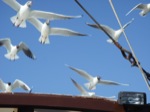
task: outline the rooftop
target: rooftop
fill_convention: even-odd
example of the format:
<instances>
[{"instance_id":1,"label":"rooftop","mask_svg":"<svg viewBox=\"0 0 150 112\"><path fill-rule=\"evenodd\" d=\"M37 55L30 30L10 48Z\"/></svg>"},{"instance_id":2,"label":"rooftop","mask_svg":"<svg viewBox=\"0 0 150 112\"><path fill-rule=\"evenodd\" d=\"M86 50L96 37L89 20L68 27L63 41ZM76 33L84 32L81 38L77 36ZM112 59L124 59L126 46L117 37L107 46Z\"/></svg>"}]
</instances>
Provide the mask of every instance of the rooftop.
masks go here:
<instances>
[{"instance_id":1,"label":"rooftop","mask_svg":"<svg viewBox=\"0 0 150 112\"><path fill-rule=\"evenodd\" d=\"M0 112L6 112L4 111L11 112L57 112L89 112L93 111L96 112L128 112L128 111L137 109L138 111L139 112L150 112L150 105L143 105L145 106L137 105L120 105L116 102L118 101L109 100L105 98L99 98L83 97L79 96L63 95L50 94L24 93L0 93Z\"/></svg>"}]
</instances>

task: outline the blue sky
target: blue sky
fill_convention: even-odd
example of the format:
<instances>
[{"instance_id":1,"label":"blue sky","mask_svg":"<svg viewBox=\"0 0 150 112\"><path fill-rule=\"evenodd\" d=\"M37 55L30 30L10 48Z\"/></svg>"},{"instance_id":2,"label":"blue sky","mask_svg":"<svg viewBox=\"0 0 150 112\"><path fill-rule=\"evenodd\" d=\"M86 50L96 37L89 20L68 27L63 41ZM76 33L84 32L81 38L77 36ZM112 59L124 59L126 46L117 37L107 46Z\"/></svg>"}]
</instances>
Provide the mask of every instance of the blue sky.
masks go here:
<instances>
[{"instance_id":1,"label":"blue sky","mask_svg":"<svg viewBox=\"0 0 150 112\"><path fill-rule=\"evenodd\" d=\"M25 42L30 48L35 55L37 59L36 60L32 60L27 57L21 52L19 53L20 59L16 61L10 61L5 58L4 55L6 51L4 47L0 47L0 68L1 66L0 78L5 82L12 82L16 79L22 80L26 83L31 87L33 87L33 93L48 93L79 95L79 92L74 86L70 79L71 77L75 80L81 85L87 82L84 78L79 75L65 66L65 64L71 65L71 66L85 70L93 76L100 75L103 79L110 80L130 84L130 87L122 86L110 86L98 85L95 91L96 95L103 96L117 96L120 91L128 91L145 92L148 98L147 99L150 103L150 96L149 91L140 72L138 68L130 66L130 63L123 58L119 50L112 44L107 43L106 40L109 38L101 31L90 27L85 24L86 22L90 23L94 23L82 10L75 2L74 0L64 0L63 2L59 2L55 0L48 0L43 2L43 0L33 1L32 9L39 10L47 11L56 13L68 15L83 15L83 17L78 19L63 20L59 20L51 21L51 26L54 27L68 28L81 33L89 34L91 36L79 37L49 36L50 40L50 45L43 45L38 42L38 38L40 37L40 33L36 30L34 26L27 22L27 28L17 28L13 26L9 18L13 16L17 13L2 1L0 3L1 16L0 19L0 38L11 38L13 45L17 44L21 41ZM127 16L124 15L134 6L139 3L148 3L148 0L128 1L130 0L113 0L114 5L122 24L125 24L133 18L135 19L133 23L128 26L125 31L137 57L139 60L143 68L149 72L150 72L150 63L149 56L150 58L149 48L149 44L150 40L149 36L150 32L149 31L150 27L149 23L150 17L150 13L145 17L141 17L139 14L140 10L135 10ZM111 8L108 0L89 0L85 2L84 0L80 0L80 2L95 18L99 23L107 25L115 29L119 29L119 25L117 21ZM122 46L129 50L127 43L123 35L120 36L119 42ZM28 0L17 0L20 4L25 4ZM17 89L16 92L20 91L23 92L21 89ZM46 20L40 20L43 22Z\"/></svg>"}]
</instances>

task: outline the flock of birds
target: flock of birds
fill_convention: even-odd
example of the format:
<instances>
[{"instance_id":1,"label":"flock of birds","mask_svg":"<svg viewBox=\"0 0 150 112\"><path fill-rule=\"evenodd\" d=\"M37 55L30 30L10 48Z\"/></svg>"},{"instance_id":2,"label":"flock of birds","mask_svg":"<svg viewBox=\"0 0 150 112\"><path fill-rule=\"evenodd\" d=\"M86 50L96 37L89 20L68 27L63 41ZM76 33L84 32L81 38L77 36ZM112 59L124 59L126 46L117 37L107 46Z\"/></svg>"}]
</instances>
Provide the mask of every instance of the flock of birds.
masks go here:
<instances>
[{"instance_id":1,"label":"flock of birds","mask_svg":"<svg viewBox=\"0 0 150 112\"><path fill-rule=\"evenodd\" d=\"M72 36L88 36L87 34L83 34L69 29L63 28L51 28L50 25L51 20L60 20L60 19L64 20L76 18L81 18L82 16L81 15L75 16L70 16L48 12L36 10L31 10L32 2L33 1L29 1L22 5L15 0L2 0L2 1L18 13L16 15L10 18L11 21L15 27L27 28L26 27L26 21L27 21L33 25L41 34L39 38L39 42L42 44L50 44L49 35ZM16 60L20 58L17 54L21 51L23 51L25 55L32 59L36 59L36 58L32 52L24 42L21 42L17 45L12 45L11 40L10 38L2 38L4 39L0 39L0 46L4 46L7 50L7 54L4 55L7 59L12 60ZM97 76L94 77L85 71L68 65L66 65L67 67L77 73L83 77L88 80L88 83L85 83L85 87L89 90L93 90L96 89L97 84L112 85L119 85L128 86L128 84L125 84L108 80L104 80ZM9 83L4 83L0 78L0 90L7 93L8 92L13 92L13 90L20 87L25 90L31 92L32 89L26 84L22 81L18 79L16 79L13 83L12 85L9 81ZM131 24L134 19L132 19L132 20L125 24L122 29L115 30L110 27L105 25L101 25L104 30L117 42L119 38L125 28L130 24ZM142 4L140 3L131 9L127 14L127 15L133 11L133 10L138 9L142 10L140 13L141 16L144 16L150 12L150 4ZM82 96L96 96L94 92L89 92L80 85L73 79L71 77L71 80L75 86L81 93ZM93 24L87 23L88 26L96 28L100 30L102 30L95 24ZM45 23L43 23L38 19L45 19ZM112 43L113 43L112 40L108 39L107 42ZM111 98L115 98L113 97L108 97Z\"/></svg>"}]
</instances>

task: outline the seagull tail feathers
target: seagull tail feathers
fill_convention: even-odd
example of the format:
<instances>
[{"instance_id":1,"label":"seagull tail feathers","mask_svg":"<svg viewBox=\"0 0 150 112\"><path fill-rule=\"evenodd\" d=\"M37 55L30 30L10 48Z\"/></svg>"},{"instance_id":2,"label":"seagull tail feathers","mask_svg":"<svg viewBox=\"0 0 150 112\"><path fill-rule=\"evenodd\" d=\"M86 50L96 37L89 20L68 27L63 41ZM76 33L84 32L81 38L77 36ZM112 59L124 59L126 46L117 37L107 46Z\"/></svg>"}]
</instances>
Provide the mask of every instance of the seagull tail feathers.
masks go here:
<instances>
[{"instance_id":1,"label":"seagull tail feathers","mask_svg":"<svg viewBox=\"0 0 150 112\"><path fill-rule=\"evenodd\" d=\"M43 44L50 44L49 38L47 36L46 39L41 36L39 39L39 42Z\"/></svg>"},{"instance_id":2,"label":"seagull tail feathers","mask_svg":"<svg viewBox=\"0 0 150 112\"><path fill-rule=\"evenodd\" d=\"M5 57L10 60L16 60L20 58L18 57L20 56L16 55L13 57L8 53L9 54L5 54Z\"/></svg>"}]
</instances>

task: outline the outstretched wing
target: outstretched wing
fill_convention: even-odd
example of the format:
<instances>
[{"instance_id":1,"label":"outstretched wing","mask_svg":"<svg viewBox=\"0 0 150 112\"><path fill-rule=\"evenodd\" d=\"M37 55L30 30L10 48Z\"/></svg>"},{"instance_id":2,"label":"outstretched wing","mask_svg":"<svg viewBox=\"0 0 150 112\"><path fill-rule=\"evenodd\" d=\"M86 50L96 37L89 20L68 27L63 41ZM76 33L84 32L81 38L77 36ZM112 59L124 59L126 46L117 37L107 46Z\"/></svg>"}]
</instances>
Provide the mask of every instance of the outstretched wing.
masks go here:
<instances>
[{"instance_id":1,"label":"outstretched wing","mask_svg":"<svg viewBox=\"0 0 150 112\"><path fill-rule=\"evenodd\" d=\"M130 14L133 10L138 9L143 9L147 6L144 4L140 3L138 4L129 11L126 15L126 16Z\"/></svg>"},{"instance_id":2,"label":"outstretched wing","mask_svg":"<svg viewBox=\"0 0 150 112\"><path fill-rule=\"evenodd\" d=\"M70 19L83 17L81 15L77 16L70 16L58 14L50 12L46 12L37 10L32 10L31 13L31 15L29 16L34 17L44 19L56 20L57 19Z\"/></svg>"},{"instance_id":3,"label":"outstretched wing","mask_svg":"<svg viewBox=\"0 0 150 112\"><path fill-rule=\"evenodd\" d=\"M74 80L71 78L71 79L73 83L76 87L81 93L82 94L86 94L86 93L85 89L81 86Z\"/></svg>"},{"instance_id":4,"label":"outstretched wing","mask_svg":"<svg viewBox=\"0 0 150 112\"><path fill-rule=\"evenodd\" d=\"M75 68L68 65L65 66L67 66L72 70L76 72L88 80L91 81L93 80L93 77L85 71L80 69Z\"/></svg>"},{"instance_id":5,"label":"outstretched wing","mask_svg":"<svg viewBox=\"0 0 150 112\"><path fill-rule=\"evenodd\" d=\"M107 32L109 35L113 37L115 33L115 31L111 28L105 25L101 25L102 28L99 28L98 25L94 24L86 23L87 25L101 30L103 31L104 29L106 33Z\"/></svg>"},{"instance_id":6,"label":"outstretched wing","mask_svg":"<svg viewBox=\"0 0 150 112\"><path fill-rule=\"evenodd\" d=\"M29 22L40 32L41 32L42 26L43 25L41 21L36 18L32 17L28 19Z\"/></svg>"},{"instance_id":7,"label":"outstretched wing","mask_svg":"<svg viewBox=\"0 0 150 112\"><path fill-rule=\"evenodd\" d=\"M8 38L4 38L6 39L0 39L0 46L4 46L7 50L7 52L10 52L11 48L11 40Z\"/></svg>"},{"instance_id":8,"label":"outstretched wing","mask_svg":"<svg viewBox=\"0 0 150 112\"><path fill-rule=\"evenodd\" d=\"M131 20L124 25L123 28L124 29L134 21L134 18L131 19L133 20Z\"/></svg>"},{"instance_id":9,"label":"outstretched wing","mask_svg":"<svg viewBox=\"0 0 150 112\"><path fill-rule=\"evenodd\" d=\"M27 46L25 43L21 42L20 42L18 50L18 52L21 50L23 50L24 54L30 58L35 59L35 57L31 51Z\"/></svg>"},{"instance_id":10,"label":"outstretched wing","mask_svg":"<svg viewBox=\"0 0 150 112\"><path fill-rule=\"evenodd\" d=\"M118 85L129 86L129 84L118 83L118 82L107 80L101 80L97 83L107 85Z\"/></svg>"},{"instance_id":11,"label":"outstretched wing","mask_svg":"<svg viewBox=\"0 0 150 112\"><path fill-rule=\"evenodd\" d=\"M30 91L31 90L28 85L23 82L23 81L16 79L12 85L12 90L16 89L17 88L21 88L25 90Z\"/></svg>"},{"instance_id":12,"label":"outstretched wing","mask_svg":"<svg viewBox=\"0 0 150 112\"><path fill-rule=\"evenodd\" d=\"M50 34L52 35L56 35L69 36L88 36L86 34L82 34L78 32L71 30L63 28L50 28Z\"/></svg>"},{"instance_id":13,"label":"outstretched wing","mask_svg":"<svg viewBox=\"0 0 150 112\"><path fill-rule=\"evenodd\" d=\"M0 78L0 89L1 91L5 91L6 87L5 89L5 84Z\"/></svg>"},{"instance_id":14,"label":"outstretched wing","mask_svg":"<svg viewBox=\"0 0 150 112\"><path fill-rule=\"evenodd\" d=\"M15 0L3 0L3 2L4 2L16 11L18 12L21 6L21 4L20 4Z\"/></svg>"}]
</instances>

